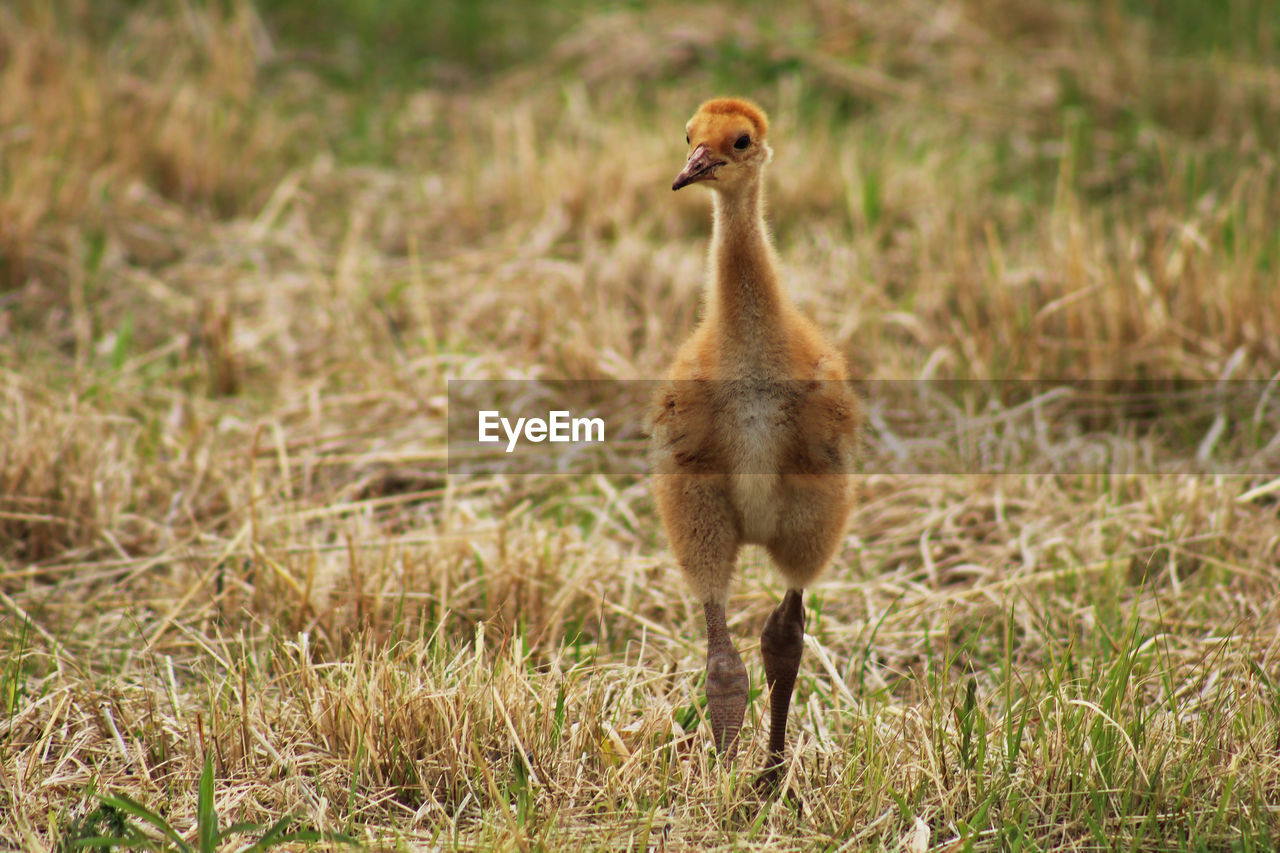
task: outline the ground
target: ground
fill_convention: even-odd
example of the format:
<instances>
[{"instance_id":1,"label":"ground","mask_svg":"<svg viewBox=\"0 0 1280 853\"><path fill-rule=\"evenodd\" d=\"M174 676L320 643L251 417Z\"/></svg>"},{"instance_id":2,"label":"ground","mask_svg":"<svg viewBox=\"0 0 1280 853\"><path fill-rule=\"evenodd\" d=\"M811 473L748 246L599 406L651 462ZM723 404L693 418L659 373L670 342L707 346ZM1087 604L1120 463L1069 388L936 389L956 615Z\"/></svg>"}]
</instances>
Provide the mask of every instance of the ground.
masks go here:
<instances>
[{"instance_id":1,"label":"ground","mask_svg":"<svg viewBox=\"0 0 1280 853\"><path fill-rule=\"evenodd\" d=\"M0 6L0 722L0 845L51 850L123 825L98 795L127 794L194 840L201 770L212 755L213 803L223 823L296 817L299 826L391 849L1272 849L1280 832L1280 488L1273 379L1280 370L1280 13L1266 0L1035 3L1028 0L711 5L376 3L359 1L15 2ZM663 541L642 472L472 477L448 473L447 379L642 380L657 377L697 315L709 221L707 193L668 189L685 158L684 123L701 99L722 93L754 97L772 116L769 210L789 292L848 357L864 390L946 391L925 420L871 419L861 501L838 559L814 589L793 717L788 796L762 802L750 786L767 728L762 696L752 703L737 764L717 764L702 717L702 607L684 590ZM783 590L763 554L746 553L729 623L759 690L758 629ZM1038 394L1096 392L1146 408L1071 409L1058 396L1009 402L995 379ZM977 424L977 458L955 443L959 423Z\"/></svg>"}]
</instances>

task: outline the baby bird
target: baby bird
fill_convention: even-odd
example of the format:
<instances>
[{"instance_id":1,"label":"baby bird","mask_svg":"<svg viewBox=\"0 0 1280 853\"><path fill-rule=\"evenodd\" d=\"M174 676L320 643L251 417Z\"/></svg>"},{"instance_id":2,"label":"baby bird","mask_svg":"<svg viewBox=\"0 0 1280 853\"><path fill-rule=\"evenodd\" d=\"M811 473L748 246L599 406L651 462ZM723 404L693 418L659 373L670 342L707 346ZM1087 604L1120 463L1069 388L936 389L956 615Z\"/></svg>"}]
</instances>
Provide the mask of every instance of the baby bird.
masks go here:
<instances>
[{"instance_id":1,"label":"baby bird","mask_svg":"<svg viewBox=\"0 0 1280 853\"><path fill-rule=\"evenodd\" d=\"M766 139L769 124L763 109L742 98L718 98L703 103L686 125L689 156L671 189L701 184L711 189L714 208L709 277L703 319L679 350L649 414L654 495L671 548L687 582L703 603L708 641L706 681L708 717L719 753L733 756L748 702L748 673L726 630L726 611L736 559L743 544L763 545L787 584L786 593L763 627L761 650L770 696L770 737L762 783L775 785L783 763L787 717L803 648L804 626L803 590L817 577L839 546L855 499L854 471L861 415L842 357L794 306L780 286L776 255L763 216L763 173L772 153Z\"/></svg>"}]
</instances>

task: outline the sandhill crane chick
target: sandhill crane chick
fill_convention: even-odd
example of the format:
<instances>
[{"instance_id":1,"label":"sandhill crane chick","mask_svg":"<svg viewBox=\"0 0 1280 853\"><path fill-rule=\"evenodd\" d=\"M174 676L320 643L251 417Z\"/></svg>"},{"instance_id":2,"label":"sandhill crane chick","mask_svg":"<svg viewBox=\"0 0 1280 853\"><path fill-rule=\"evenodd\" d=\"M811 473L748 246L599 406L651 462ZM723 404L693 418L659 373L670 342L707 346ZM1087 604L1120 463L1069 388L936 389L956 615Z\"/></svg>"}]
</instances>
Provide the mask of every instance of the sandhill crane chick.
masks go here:
<instances>
[{"instance_id":1,"label":"sandhill crane chick","mask_svg":"<svg viewBox=\"0 0 1280 853\"><path fill-rule=\"evenodd\" d=\"M708 639L706 690L712 736L721 755L733 755L749 697L747 671L727 632L726 611L736 558L743 544L763 545L787 584L786 593L763 627L761 650L770 696L770 736L763 783L775 784L783 761L787 716L802 653L805 621L802 594L838 550L855 497L853 477L860 409L849 385L844 359L794 306L780 285L776 256L763 216L763 172L771 157L767 116L757 105L739 98L717 98L701 105L687 124L688 160L671 187L676 190L699 183L713 191L713 232L704 316L690 338L682 345L649 413L654 493L671 549L690 587L703 603Z\"/></svg>"}]
</instances>

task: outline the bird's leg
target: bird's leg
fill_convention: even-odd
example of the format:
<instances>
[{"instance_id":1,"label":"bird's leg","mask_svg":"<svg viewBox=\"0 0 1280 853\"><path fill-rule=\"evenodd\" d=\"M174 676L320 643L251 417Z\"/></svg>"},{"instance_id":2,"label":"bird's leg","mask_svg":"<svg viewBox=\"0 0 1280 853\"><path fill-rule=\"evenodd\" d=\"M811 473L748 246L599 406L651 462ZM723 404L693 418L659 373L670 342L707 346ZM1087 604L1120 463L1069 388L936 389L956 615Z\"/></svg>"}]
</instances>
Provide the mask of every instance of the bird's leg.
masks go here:
<instances>
[{"instance_id":1,"label":"bird's leg","mask_svg":"<svg viewBox=\"0 0 1280 853\"><path fill-rule=\"evenodd\" d=\"M716 602L706 602L704 608L708 639L706 678L706 691L708 702L708 713L716 746L721 756L730 757L736 750L737 738L743 723L747 702L749 682L745 666L728 635L724 605Z\"/></svg>"},{"instance_id":2,"label":"bird's leg","mask_svg":"<svg viewBox=\"0 0 1280 853\"><path fill-rule=\"evenodd\" d=\"M789 589L781 602L769 616L761 636L761 648L766 678L770 691L770 730L768 754L761 783L770 787L775 785L783 764L788 713L803 649L805 619L801 590Z\"/></svg>"}]
</instances>

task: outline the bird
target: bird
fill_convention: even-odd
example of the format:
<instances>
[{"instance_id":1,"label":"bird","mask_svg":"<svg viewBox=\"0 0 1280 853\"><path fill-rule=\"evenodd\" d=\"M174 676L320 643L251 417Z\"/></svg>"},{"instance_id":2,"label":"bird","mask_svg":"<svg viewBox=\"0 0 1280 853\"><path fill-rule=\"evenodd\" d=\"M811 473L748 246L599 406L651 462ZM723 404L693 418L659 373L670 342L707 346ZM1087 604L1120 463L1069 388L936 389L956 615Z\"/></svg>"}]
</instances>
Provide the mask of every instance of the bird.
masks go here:
<instances>
[{"instance_id":1,"label":"bird","mask_svg":"<svg viewBox=\"0 0 1280 853\"><path fill-rule=\"evenodd\" d=\"M718 755L734 758L750 694L748 672L729 634L726 614L737 557L745 544L763 545L787 587L765 624L759 642L771 704L768 749L759 784L774 788L784 765L787 719L804 646L804 590L816 579L840 546L856 497L856 476L861 410L843 357L796 307L781 287L777 255L764 216L764 171L771 158L766 111L748 99L724 96L703 102L686 125L687 161L672 184L673 192L698 183L713 191L713 229L703 313L693 333L678 349L665 379L659 383L647 413L652 491L669 546L691 590L702 602L707 641L705 686L707 718Z\"/></svg>"}]
</instances>

